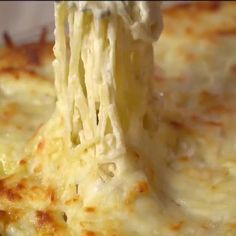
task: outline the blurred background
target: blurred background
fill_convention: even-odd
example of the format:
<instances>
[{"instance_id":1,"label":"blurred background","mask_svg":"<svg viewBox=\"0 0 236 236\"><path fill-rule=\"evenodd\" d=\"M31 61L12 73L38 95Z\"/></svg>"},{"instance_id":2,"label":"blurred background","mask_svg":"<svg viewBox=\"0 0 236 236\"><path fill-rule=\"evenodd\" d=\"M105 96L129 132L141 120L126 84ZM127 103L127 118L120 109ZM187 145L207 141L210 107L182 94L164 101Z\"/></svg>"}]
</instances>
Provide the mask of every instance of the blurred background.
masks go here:
<instances>
[{"instance_id":1,"label":"blurred background","mask_svg":"<svg viewBox=\"0 0 236 236\"><path fill-rule=\"evenodd\" d=\"M24 42L31 41L37 38L41 31L42 27L47 26L49 33L49 37L53 39L54 19L54 1L0 1L0 45L3 42L2 37L3 34L6 30L10 35L11 37L19 42ZM175 3L170 1L163 1L164 6ZM178 2L183 2L181 1L175 1Z\"/></svg>"},{"instance_id":2,"label":"blurred background","mask_svg":"<svg viewBox=\"0 0 236 236\"><path fill-rule=\"evenodd\" d=\"M52 32L54 27L54 1L0 1L0 42L2 43L2 36L5 30L10 34L12 38L17 40L18 42L25 41L31 41L35 38L37 38L43 26L47 26L50 32L49 36L51 37L53 36Z\"/></svg>"}]
</instances>

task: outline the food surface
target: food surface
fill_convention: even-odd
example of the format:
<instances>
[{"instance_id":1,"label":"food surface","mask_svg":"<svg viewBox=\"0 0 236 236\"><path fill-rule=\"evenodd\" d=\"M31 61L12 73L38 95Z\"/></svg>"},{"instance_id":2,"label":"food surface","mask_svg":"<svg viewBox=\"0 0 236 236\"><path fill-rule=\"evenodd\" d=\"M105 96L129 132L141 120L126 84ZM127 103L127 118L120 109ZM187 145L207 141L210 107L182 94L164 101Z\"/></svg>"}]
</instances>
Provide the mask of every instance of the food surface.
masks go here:
<instances>
[{"instance_id":1,"label":"food surface","mask_svg":"<svg viewBox=\"0 0 236 236\"><path fill-rule=\"evenodd\" d=\"M236 4L229 2L210 2L187 4L171 7L163 11L164 27L159 40L162 24L158 2L116 2L72 1L55 3L56 40L54 49L55 89L52 83L53 75L50 63L54 57L51 52L52 44L46 42L44 32L39 42L17 47L7 35L5 48L0 50L0 236L16 235L32 236L36 235L89 236L199 236L232 236L236 234L236 184L235 147L236 127L234 121L236 117L235 93L236 59L235 53L236 27Z\"/></svg>"},{"instance_id":2,"label":"food surface","mask_svg":"<svg viewBox=\"0 0 236 236\"><path fill-rule=\"evenodd\" d=\"M101 3L97 2L76 4L66 2L62 2L55 5L56 32L55 30L56 41L54 50L56 58L54 62L55 74L55 86L57 94L56 110L48 122L43 125L25 148L21 167L15 174L2 179L1 206L5 214L14 215L16 208L19 212L19 219L3 227L5 234L25 232L24 227L29 229L27 234L86 235L144 235L157 234L159 221L157 217L162 214L161 203L155 204L158 199L155 192L155 178L150 168L155 155L151 148L155 146L143 125L149 98L149 80L153 72L153 51L152 42L157 39L161 30L160 2L119 2ZM69 36L68 42L65 26L68 20ZM149 217L144 214L145 210L149 212ZM128 90L132 87L133 91Z\"/></svg>"},{"instance_id":3,"label":"food surface","mask_svg":"<svg viewBox=\"0 0 236 236\"><path fill-rule=\"evenodd\" d=\"M42 32L38 42L34 42L26 44L19 45L12 39L8 33L4 34L5 47L0 49L0 69L9 69L7 68L23 69L31 72L35 72L42 76L51 80L53 80L54 76L52 64L52 60L54 59L53 50L53 43L47 40L47 31L45 27Z\"/></svg>"},{"instance_id":4,"label":"food surface","mask_svg":"<svg viewBox=\"0 0 236 236\"><path fill-rule=\"evenodd\" d=\"M0 50L0 134L0 175L3 176L11 174L15 172L21 160L25 144L30 140L40 125L42 125L51 115L55 108L55 93L53 83L52 62L53 56L52 47L52 43L47 42L46 37L46 32L44 29L38 42L22 45L18 45L12 40L8 34L4 34L5 43L5 47Z\"/></svg>"},{"instance_id":5,"label":"food surface","mask_svg":"<svg viewBox=\"0 0 236 236\"><path fill-rule=\"evenodd\" d=\"M236 219L235 209L236 205L235 196L236 192L235 159L236 125L235 127L236 109L235 99L236 91L236 49L235 45L236 37L236 2L206 2L204 3L196 3L171 7L164 12L164 29L158 42L155 47L155 58L159 66L156 73L156 77L153 81L155 115L158 119L159 129L155 131L159 138L160 144L157 149L161 154L157 157L163 160L160 175L164 193L177 203L191 218L196 217L205 221L201 226L205 235L235 235L234 223ZM181 235L185 230L185 221L177 231L177 235Z\"/></svg>"}]
</instances>

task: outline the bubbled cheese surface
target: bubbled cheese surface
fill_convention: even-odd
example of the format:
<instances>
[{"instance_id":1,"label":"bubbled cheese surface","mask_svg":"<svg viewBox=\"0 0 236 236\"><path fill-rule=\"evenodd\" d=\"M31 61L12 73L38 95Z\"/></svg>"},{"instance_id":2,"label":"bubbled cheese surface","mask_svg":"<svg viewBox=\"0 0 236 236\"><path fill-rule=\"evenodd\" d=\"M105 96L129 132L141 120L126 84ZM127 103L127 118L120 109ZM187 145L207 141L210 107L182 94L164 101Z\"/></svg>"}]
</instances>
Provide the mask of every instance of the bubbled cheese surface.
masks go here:
<instances>
[{"instance_id":1,"label":"bubbled cheese surface","mask_svg":"<svg viewBox=\"0 0 236 236\"><path fill-rule=\"evenodd\" d=\"M8 129L9 137L1 136L0 143L5 142L12 146L2 145L4 149L2 153L11 151L10 155L2 157L2 163L8 163L9 167L4 166L0 182L0 233L4 235L32 235L131 236L136 235L145 236L216 235L223 236L236 234L235 219L235 130L235 69L233 21L235 5L230 3L195 3L191 6L184 5L164 11L164 30L159 41L154 45L155 52L154 56L151 41L156 38L161 28L161 20L149 32L151 37L135 37L143 31L137 30L138 34L134 34L134 19L143 30L153 20L146 18L143 9L148 10L149 5L121 3L97 4L87 1L76 4L63 2L55 5L56 21L56 41L54 49L55 88L57 95L56 107L54 111L54 93L50 83L40 80L40 82L15 80L4 74L5 83L1 83L2 98L0 106L2 117L11 119L9 130L4 124L2 130ZM68 24L69 42L66 36L65 24ZM153 75L153 56L157 65ZM130 14L131 18L123 17L123 13ZM26 117L32 117L29 122Z\"/></svg>"}]
</instances>

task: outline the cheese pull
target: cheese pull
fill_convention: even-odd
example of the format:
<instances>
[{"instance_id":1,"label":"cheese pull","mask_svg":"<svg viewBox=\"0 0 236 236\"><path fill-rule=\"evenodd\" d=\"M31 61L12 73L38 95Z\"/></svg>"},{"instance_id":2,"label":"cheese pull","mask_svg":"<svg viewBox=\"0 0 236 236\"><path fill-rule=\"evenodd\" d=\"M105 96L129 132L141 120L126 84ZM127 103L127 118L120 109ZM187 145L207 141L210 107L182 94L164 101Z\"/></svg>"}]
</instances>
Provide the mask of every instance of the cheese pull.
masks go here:
<instances>
[{"instance_id":1,"label":"cheese pull","mask_svg":"<svg viewBox=\"0 0 236 236\"><path fill-rule=\"evenodd\" d=\"M46 135L61 129L66 151L57 152L57 168L49 161L47 166L43 169L49 182L57 182L59 174L54 177L47 173L54 173L59 169L63 170L63 178L60 183L63 187L62 199L80 196L80 204L76 205L77 213L72 206L65 209L69 222L78 219L90 222L92 229L100 235L158 235L159 217L161 213L159 201L150 179L153 174L151 161L154 155L153 146L144 127L144 122L147 111L150 93L149 88L149 82L153 72L153 42L158 39L162 25L160 14L160 2L98 1L79 1L77 2L61 2L55 4L55 21L56 25L55 36L56 40L54 50L56 58L54 62L55 76L55 84L57 95L57 103L55 116L49 121L51 127L44 130ZM99 215L87 216L83 209L94 206ZM70 188L77 185L75 194ZM81 227L77 226L76 231L81 233ZM141 224L146 225L141 229L136 228ZM146 217L145 211L149 211L149 217ZM58 120L60 120L60 126L56 126ZM131 221L129 220L131 212L133 216Z\"/></svg>"},{"instance_id":2,"label":"cheese pull","mask_svg":"<svg viewBox=\"0 0 236 236\"><path fill-rule=\"evenodd\" d=\"M55 52L56 58L54 65L56 76L56 87L58 99L57 108L61 112L65 125L65 135L70 145L78 148L82 144L94 145L98 142L114 142L114 148L123 152L125 139L138 138L140 129L142 129L142 120L147 108L148 94L148 81L153 71L153 51L152 42L158 38L162 26L159 10L160 2L98 1L78 1L76 2L62 2L56 5L56 39ZM70 35L68 41L66 30Z\"/></svg>"},{"instance_id":3,"label":"cheese pull","mask_svg":"<svg viewBox=\"0 0 236 236\"><path fill-rule=\"evenodd\" d=\"M158 38L161 27L161 23L159 11L160 2L146 2L108 1L98 2L88 1L66 2L55 3L55 59L54 64L57 99L56 110L50 119L38 132L26 150L27 173L36 186L54 193L48 201L39 199L34 201L42 205L34 205L30 202L35 209L58 209L67 220L61 225L72 234L64 233L60 235L89 235L104 236L108 235L131 236L135 235L142 236L166 235L162 228L164 220L162 206L157 187L157 162L155 158L155 143L145 125L150 92L149 87L149 82L153 72L153 49L152 42ZM50 206L45 206L46 202L55 200ZM52 212L55 219L58 212ZM40 193L34 198L40 198Z\"/></svg>"}]
</instances>

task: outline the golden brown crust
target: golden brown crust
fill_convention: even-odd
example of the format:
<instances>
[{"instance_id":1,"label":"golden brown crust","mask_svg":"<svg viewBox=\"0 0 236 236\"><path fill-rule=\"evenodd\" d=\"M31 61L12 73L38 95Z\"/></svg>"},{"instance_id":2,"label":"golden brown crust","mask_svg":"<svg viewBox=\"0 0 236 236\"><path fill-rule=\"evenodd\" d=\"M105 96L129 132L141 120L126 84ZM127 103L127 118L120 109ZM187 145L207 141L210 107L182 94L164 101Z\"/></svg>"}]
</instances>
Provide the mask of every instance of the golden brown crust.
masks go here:
<instances>
[{"instance_id":1,"label":"golden brown crust","mask_svg":"<svg viewBox=\"0 0 236 236\"><path fill-rule=\"evenodd\" d=\"M210 78L209 74L212 73L216 77L222 76L221 74L232 76L235 72L235 68L236 62L234 58L236 31L236 1L216 2L204 1L202 2L196 2L189 4L181 4L164 9L164 29L160 38L155 48L155 60L164 70L167 74L178 78L186 80L189 76L206 77Z\"/></svg>"},{"instance_id":2,"label":"golden brown crust","mask_svg":"<svg viewBox=\"0 0 236 236\"><path fill-rule=\"evenodd\" d=\"M38 73L33 70L28 69L24 68L23 68L5 67L4 68L0 68L0 80L5 76L9 75L10 76L16 80L18 80L22 78L29 78L37 80L44 80L49 79L45 76L40 76Z\"/></svg>"},{"instance_id":3,"label":"golden brown crust","mask_svg":"<svg viewBox=\"0 0 236 236\"><path fill-rule=\"evenodd\" d=\"M52 210L56 206L57 202L56 190L52 187L39 187L39 184L32 178L19 178L11 176L0 180L0 233L1 231L1 225L3 225L3 232L5 236L7 228L10 224L20 224L20 220L26 215L27 211L25 211L25 204L31 205L31 220L34 225L35 230L43 235L63 235L66 229L64 212ZM65 235L69 235L68 232ZM41 202L41 204L37 203Z\"/></svg>"},{"instance_id":4,"label":"golden brown crust","mask_svg":"<svg viewBox=\"0 0 236 236\"><path fill-rule=\"evenodd\" d=\"M182 134L182 137L193 138L193 143L195 137L201 138L215 136L214 131L223 130L229 121L223 116L235 115L235 107L223 101L230 101L235 94L231 91L226 91L226 94L215 94L211 91L199 89L195 94L194 88L192 92L187 85L191 78L182 75L175 84L165 78L158 78L160 91L168 102L168 106L161 111L162 126L170 126L176 139ZM0 208L0 223L3 222L5 228L10 223L18 222L24 213L25 202L31 206L35 219L35 229L42 235L70 235L65 231L67 216L62 212L54 211L54 209L59 209L62 204L58 198L57 189L55 186L43 186L33 179L23 178L15 180L10 177L0 181L0 202L5 208ZM190 48L193 44L192 37L202 40L204 35L205 39L212 39L212 35L217 36L229 36L234 35L234 29L233 25L225 28L219 23L216 28L205 26L200 27L199 25L195 28L196 23L192 19L198 19L198 22L204 22L207 16L214 18L213 15L223 9L222 3L212 3L194 3L191 7L185 4L181 6L173 7L165 11L165 19L170 20L164 32L165 36L174 39L180 36L190 41ZM33 44L23 45L21 49L15 49L14 42L7 38L7 50L13 53L13 57L18 56L23 59L23 63L19 60L16 67L7 66L0 69L0 75L12 74L17 81L20 78L19 71L25 71L25 73L31 73L32 78L38 73L34 71L35 68L39 69L44 65L40 48L45 40L45 31L38 44ZM168 136L165 141L170 147L173 152L179 153L176 159L168 162L169 167L174 162L180 162L182 166L191 165L194 157L188 155L188 153L182 153L182 148L177 142L172 144ZM141 181L134 185L127 197L126 204L131 208L137 196L146 194L150 191L149 186L146 181ZM168 227L177 234L181 234L187 222L181 218L171 223ZM186 55L186 61L195 61L202 52L189 53L184 46L179 52ZM201 181L206 182L210 178L211 172L204 174L203 170L195 169L188 176L200 175ZM49 142L42 138L36 147L36 153L40 156L47 147ZM88 206L83 209L91 217L99 212L99 208L92 206ZM64 204L68 206L83 200L78 196L66 200ZM95 236L101 234L92 230L84 230L82 235L89 236ZM33 171L36 175L42 171L43 166L41 162ZM5 114L10 116L14 106L13 104ZM23 169L27 160L23 159L20 163ZM231 65L231 69L235 74L235 65ZM172 41L167 42L167 52ZM188 107L188 101L193 100L193 104ZM180 86L186 86L187 89L184 92ZM134 158L139 159L139 154L135 153ZM158 109L162 107L162 103L157 105ZM221 18L219 22L223 22L225 18ZM82 226L84 222L76 222ZM199 61L204 60L204 57L200 57ZM194 85L194 79L190 82ZM170 98L174 94L176 98ZM179 22L175 22L179 17ZM183 23L187 21L187 26ZM178 61L178 56L174 59ZM160 89L162 85L164 90ZM7 209L11 206L11 210ZM117 235L111 233L109 235Z\"/></svg>"},{"instance_id":5,"label":"golden brown crust","mask_svg":"<svg viewBox=\"0 0 236 236\"><path fill-rule=\"evenodd\" d=\"M200 2L187 3L175 5L164 9L164 19L165 25L164 32L170 34L183 33L190 36L206 37L210 37L212 35L227 35L236 34L236 23L235 25L236 17L236 1L227 1L223 2L217 1L206 1ZM180 25L180 27L177 26Z\"/></svg>"},{"instance_id":6,"label":"golden brown crust","mask_svg":"<svg viewBox=\"0 0 236 236\"><path fill-rule=\"evenodd\" d=\"M59 216L52 211L48 210L42 211L38 210L37 212L36 210L36 218L37 220L36 227L39 231L45 235L57 235L57 233L62 233L65 227L64 222L63 216L62 214Z\"/></svg>"},{"instance_id":7,"label":"golden brown crust","mask_svg":"<svg viewBox=\"0 0 236 236\"><path fill-rule=\"evenodd\" d=\"M213 220L216 215L228 214L227 223L222 222L223 231L205 234L207 235L216 234L225 235L228 222L234 219L232 206L232 216L230 207L226 210L219 207L226 202L230 203L230 194L211 208L207 203L203 205L204 199L200 199L198 192L194 193L194 187L204 196L204 191L209 199L217 198L227 187L230 181L228 177L229 170L225 163L233 163L231 169L235 169L235 120L236 114L235 93L236 59L235 55L236 49L236 2L198 2L190 4L181 4L164 10L164 30L156 46L156 62L158 66L155 93L156 111L155 115L162 120L159 126L160 140L174 155L170 157L166 155L162 156L168 171L162 173L168 181L169 188L167 194L172 191L179 194L169 194L178 203L185 202L186 209L193 214L199 215L203 212L207 212L206 216ZM170 228L175 232L186 226L177 222ZM217 176L223 180L219 185L212 182ZM196 207L193 203L197 201L202 203ZM191 189L187 195L184 189ZM234 231L230 231L229 235L235 235ZM202 228L210 227L203 224ZM175 187L179 184L185 187ZM208 186L209 193L204 186Z\"/></svg>"},{"instance_id":8,"label":"golden brown crust","mask_svg":"<svg viewBox=\"0 0 236 236\"><path fill-rule=\"evenodd\" d=\"M17 45L8 33L4 33L3 37L5 42L5 47L0 50L0 69L11 68L17 68L34 71L41 75L43 75L53 80L53 72L51 63L54 57L53 52L53 47L54 43L47 40L47 32L46 28L44 28L38 42L29 43L27 44Z\"/></svg>"},{"instance_id":9,"label":"golden brown crust","mask_svg":"<svg viewBox=\"0 0 236 236\"><path fill-rule=\"evenodd\" d=\"M172 16L176 16L182 13L183 9L185 11L199 12L200 11L206 11L210 12L219 10L219 9L222 5L222 3L218 1L205 1L203 2L191 2L191 4L187 3L177 4L173 4L173 5L169 7L164 9L164 14L167 15Z\"/></svg>"}]
</instances>

